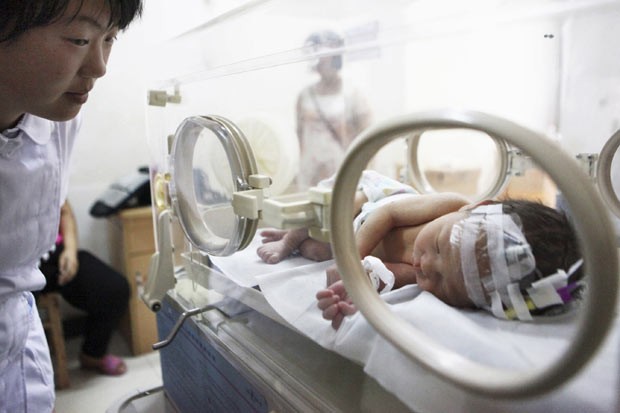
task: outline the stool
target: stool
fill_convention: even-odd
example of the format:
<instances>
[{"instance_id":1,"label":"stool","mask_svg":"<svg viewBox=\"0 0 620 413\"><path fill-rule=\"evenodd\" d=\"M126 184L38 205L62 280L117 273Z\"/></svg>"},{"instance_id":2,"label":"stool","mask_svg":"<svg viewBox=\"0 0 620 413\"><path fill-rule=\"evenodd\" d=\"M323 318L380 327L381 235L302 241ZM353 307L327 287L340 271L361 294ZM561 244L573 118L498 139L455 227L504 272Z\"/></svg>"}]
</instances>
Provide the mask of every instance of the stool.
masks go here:
<instances>
[{"instance_id":1,"label":"stool","mask_svg":"<svg viewBox=\"0 0 620 413\"><path fill-rule=\"evenodd\" d=\"M37 306L46 335L54 368L54 377L56 389L63 389L70 386L63 329L59 306L60 294L53 292L46 292L37 295Z\"/></svg>"}]
</instances>

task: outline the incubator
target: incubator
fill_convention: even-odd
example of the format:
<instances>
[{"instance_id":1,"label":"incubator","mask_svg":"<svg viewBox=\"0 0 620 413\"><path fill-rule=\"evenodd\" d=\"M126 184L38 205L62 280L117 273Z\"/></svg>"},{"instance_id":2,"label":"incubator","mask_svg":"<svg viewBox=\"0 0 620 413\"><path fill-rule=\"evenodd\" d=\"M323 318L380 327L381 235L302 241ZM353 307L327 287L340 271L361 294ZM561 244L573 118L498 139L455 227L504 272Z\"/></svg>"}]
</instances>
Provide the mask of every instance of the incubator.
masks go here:
<instances>
[{"instance_id":1,"label":"incubator","mask_svg":"<svg viewBox=\"0 0 620 413\"><path fill-rule=\"evenodd\" d=\"M304 1L271 0L240 3L205 22L187 15L196 27L177 28L163 18L169 37L157 50L147 116L152 163L150 173L157 245L143 299L158 316L164 394L178 411L544 411L553 410L613 411L619 408L620 363L617 311L618 268L616 242L609 211L619 211L610 173L618 142L616 115L596 117L596 131L604 121L609 126L604 139L612 136L595 165L582 163L562 144L581 138L574 133L574 87L584 75L568 65L583 48L579 35L589 23L613 31L620 14L619 1ZM413 285L380 296L370 287L353 244L353 200L359 177L368 168L410 185L420 192L457 191L474 201L503 196L531 197L554 206L558 197L566 201L578 233L589 283L582 306L570 313L530 323L500 320L485 312L452 308ZM256 253L262 227L308 228L311 238L332 243L336 263L358 311L335 331L316 307L315 292L325 286L325 269L335 261L317 262L296 255L273 265L262 262ZM314 185L322 167L332 165L337 157L333 189ZM321 70L337 74L339 98L330 101ZM343 150L319 144L319 125L325 137L339 141ZM612 63L590 77L615 76ZM598 171L593 180L580 167Z\"/></svg>"}]
</instances>

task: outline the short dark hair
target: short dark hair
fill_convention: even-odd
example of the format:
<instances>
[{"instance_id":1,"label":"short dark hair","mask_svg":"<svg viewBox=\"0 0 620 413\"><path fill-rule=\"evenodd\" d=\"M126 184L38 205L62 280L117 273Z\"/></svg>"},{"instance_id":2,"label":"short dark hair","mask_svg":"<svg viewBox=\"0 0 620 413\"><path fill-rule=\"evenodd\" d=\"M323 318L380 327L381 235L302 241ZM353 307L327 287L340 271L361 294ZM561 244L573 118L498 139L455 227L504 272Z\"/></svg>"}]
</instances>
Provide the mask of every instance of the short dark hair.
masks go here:
<instances>
[{"instance_id":1,"label":"short dark hair","mask_svg":"<svg viewBox=\"0 0 620 413\"><path fill-rule=\"evenodd\" d=\"M10 41L15 39L25 32L33 28L50 24L58 20L67 9L72 0L2 0L0 4L0 42ZM142 0L104 0L111 12L109 27L117 26L122 30L126 29L132 21L142 13ZM80 10L86 0L78 0Z\"/></svg>"},{"instance_id":2,"label":"short dark hair","mask_svg":"<svg viewBox=\"0 0 620 413\"><path fill-rule=\"evenodd\" d=\"M306 39L304 43L305 46L320 46L328 48L338 48L344 45L344 38L334 31L330 30L324 30L311 33Z\"/></svg>"},{"instance_id":3,"label":"short dark hair","mask_svg":"<svg viewBox=\"0 0 620 413\"><path fill-rule=\"evenodd\" d=\"M546 276L554 273L559 269L567 270L581 258L577 237L569 220L565 213L536 201L522 200L504 200L502 212L519 216L523 233L531 247L536 261L536 266L541 276ZM582 271L577 271L572 279L581 279L583 275Z\"/></svg>"},{"instance_id":4,"label":"short dark hair","mask_svg":"<svg viewBox=\"0 0 620 413\"><path fill-rule=\"evenodd\" d=\"M536 270L521 281L525 286L539 279L555 273L559 269L567 271L582 257L577 237L568 217L564 212L545 205L540 202L525 200L503 200L503 213L514 214L520 218L523 234L531 247L536 263ZM581 265L570 278L569 283L580 280L585 276ZM578 297L582 291L580 287L574 291L574 296ZM543 310L539 313L549 314L549 310Z\"/></svg>"}]
</instances>

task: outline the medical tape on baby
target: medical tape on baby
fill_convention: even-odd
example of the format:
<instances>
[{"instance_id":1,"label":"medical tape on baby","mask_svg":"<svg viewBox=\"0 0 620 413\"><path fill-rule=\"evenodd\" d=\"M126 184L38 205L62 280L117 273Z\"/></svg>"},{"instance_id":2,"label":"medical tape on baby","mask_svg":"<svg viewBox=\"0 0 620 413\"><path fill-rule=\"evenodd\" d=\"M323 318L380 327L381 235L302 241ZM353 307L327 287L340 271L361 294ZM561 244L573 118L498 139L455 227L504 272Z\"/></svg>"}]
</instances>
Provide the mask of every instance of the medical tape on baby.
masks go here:
<instances>
[{"instance_id":1,"label":"medical tape on baby","mask_svg":"<svg viewBox=\"0 0 620 413\"><path fill-rule=\"evenodd\" d=\"M499 318L506 318L502 303L510 305L511 300L508 291L498 288L498 286L507 286L510 282L507 265L505 259L493 259L499 256L495 252L504 250L503 235L503 225L501 212L488 208L484 208L487 210L481 230L485 232L487 239L486 251L489 259L489 264L491 272L492 286L488 280L485 284L486 290L495 292L491 296L492 303L491 308L494 315Z\"/></svg>"},{"instance_id":2,"label":"medical tape on baby","mask_svg":"<svg viewBox=\"0 0 620 413\"><path fill-rule=\"evenodd\" d=\"M525 320L529 321L533 320L528 308L527 304L520 290L518 283L512 283L507 286L507 291L513 308L519 320Z\"/></svg>"},{"instance_id":3,"label":"medical tape on baby","mask_svg":"<svg viewBox=\"0 0 620 413\"><path fill-rule=\"evenodd\" d=\"M381 293L389 292L393 288L395 281L395 276L384 264L381 260L373 256L367 256L361 261L364 269L368 275L375 290L379 289L381 280L385 286L380 292Z\"/></svg>"},{"instance_id":4,"label":"medical tape on baby","mask_svg":"<svg viewBox=\"0 0 620 413\"><path fill-rule=\"evenodd\" d=\"M504 319L508 319L503 309L503 306L501 298L499 293L496 289L489 294L491 298L492 303L491 306L491 311L496 317Z\"/></svg>"},{"instance_id":5,"label":"medical tape on baby","mask_svg":"<svg viewBox=\"0 0 620 413\"><path fill-rule=\"evenodd\" d=\"M506 318L502 303L508 308L512 308L519 319L530 320L531 316L518 284L520 279L535 269L535 262L531 249L527 243L519 227L509 215L503 213L501 203L476 207L461 225L462 229L460 238L461 260L466 289L470 298L478 307L489 308L489 304L484 295L481 285L482 283L491 300L490 309L494 315L500 318ZM476 243L481 233L485 233L487 242L485 252L489 262L491 276L481 279L478 270Z\"/></svg>"},{"instance_id":6,"label":"medical tape on baby","mask_svg":"<svg viewBox=\"0 0 620 413\"><path fill-rule=\"evenodd\" d=\"M573 299L568 290L564 297L560 292L569 287L568 282L569 278L576 272L583 263L583 259L580 259L571 266L567 272L559 268L557 272L533 283L527 290L528 295L536 307L543 308L553 305L561 305ZM576 288L576 284L571 287Z\"/></svg>"},{"instance_id":7,"label":"medical tape on baby","mask_svg":"<svg viewBox=\"0 0 620 413\"><path fill-rule=\"evenodd\" d=\"M510 284L510 275L508 272L508 266L506 260L499 258L504 256L503 251L505 251L504 239L503 216L501 212L492 211L486 214L483 228L487 237L487 253L489 257L489 262L495 290L499 291L503 302L506 304L509 299L507 291L503 291L499 286L506 286Z\"/></svg>"},{"instance_id":8,"label":"medical tape on baby","mask_svg":"<svg viewBox=\"0 0 620 413\"><path fill-rule=\"evenodd\" d=\"M454 227L451 236L451 242L456 243L460 243L460 256L465 285L469 298L479 307L488 308L489 304L482 286L482 281L479 273L478 258L476 251L476 246L478 239L478 235L483 231L488 232L487 223L486 218L487 214L494 214L501 213L501 205L495 204L476 207L471 213L472 214L461 223L460 239L455 233L457 226ZM494 290L492 283L492 278L486 276L486 290L490 292ZM488 246L489 241L487 241L486 252L491 250ZM491 239L490 243L497 243L495 239Z\"/></svg>"},{"instance_id":9,"label":"medical tape on baby","mask_svg":"<svg viewBox=\"0 0 620 413\"><path fill-rule=\"evenodd\" d=\"M535 264L531 251L520 229L509 215L493 213L492 215L487 215L488 220L487 231L489 254L498 258L490 260L491 270L493 277L494 289L500 293L492 297L497 301L498 297L507 308L512 308L518 319L523 320L532 320L526 301L521 292L519 282L523 276L534 270ZM505 319L505 311L501 310L499 305L493 305L494 315Z\"/></svg>"},{"instance_id":10,"label":"medical tape on baby","mask_svg":"<svg viewBox=\"0 0 620 413\"><path fill-rule=\"evenodd\" d=\"M451 236L450 242L454 244L460 242L460 257L465 286L468 295L477 307L487 307L487 302L484 291L480 282L478 266L475 251L475 246L477 238L478 227L481 221L472 219L466 220L462 223L462 227L454 226ZM456 230L460 230L460 234L455 234Z\"/></svg>"},{"instance_id":11,"label":"medical tape on baby","mask_svg":"<svg viewBox=\"0 0 620 413\"><path fill-rule=\"evenodd\" d=\"M486 216L488 224L486 229L488 241L487 247L489 256L498 258L490 260L494 286L492 287L500 294L493 294L492 299L501 301L506 307L513 310L519 320L532 320L527 304L519 285L520 279L535 269L535 262L531 250L520 229L511 217L496 210ZM501 318L506 318L505 312L497 302L492 307L494 315Z\"/></svg>"}]
</instances>

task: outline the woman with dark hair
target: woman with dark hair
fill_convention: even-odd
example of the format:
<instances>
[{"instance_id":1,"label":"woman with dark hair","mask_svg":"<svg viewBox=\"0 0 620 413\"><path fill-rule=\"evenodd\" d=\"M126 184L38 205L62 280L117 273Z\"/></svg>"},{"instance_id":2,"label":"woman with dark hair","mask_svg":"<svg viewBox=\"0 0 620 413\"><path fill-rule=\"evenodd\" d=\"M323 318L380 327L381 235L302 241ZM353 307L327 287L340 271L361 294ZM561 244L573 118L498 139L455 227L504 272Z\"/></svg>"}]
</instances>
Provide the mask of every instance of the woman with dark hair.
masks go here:
<instances>
[{"instance_id":1,"label":"woman with dark hair","mask_svg":"<svg viewBox=\"0 0 620 413\"><path fill-rule=\"evenodd\" d=\"M341 73L343 62L342 50L344 46L344 39L333 31L326 30L313 33L306 39L304 46L308 53L321 55L311 61L310 69L319 75L318 81L308 86L301 91L297 99L296 112L297 133L300 145L300 171L298 175L298 189L303 190L334 174L343 158L347 148L354 138L371 123L371 111L361 93L354 87L343 80Z\"/></svg>"},{"instance_id":2,"label":"woman with dark hair","mask_svg":"<svg viewBox=\"0 0 620 413\"><path fill-rule=\"evenodd\" d=\"M39 260L54 244L59 226L60 209L66 198L68 177L67 170L70 153L80 125L78 114L96 80L104 75L112 46L119 31L125 29L142 11L142 0L5 0L0 3L0 399L3 410L10 412L51 412L55 401L53 376L49 350L31 291L42 290L46 279L38 268Z\"/></svg>"}]
</instances>

